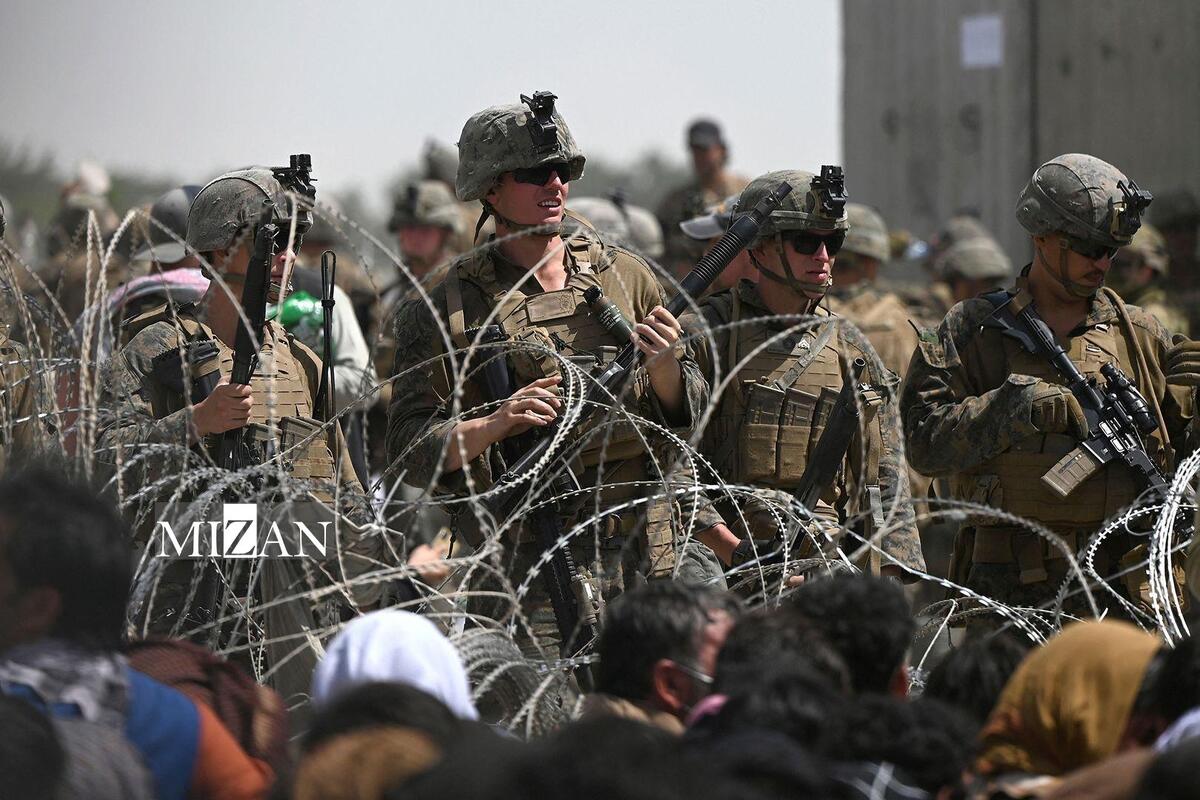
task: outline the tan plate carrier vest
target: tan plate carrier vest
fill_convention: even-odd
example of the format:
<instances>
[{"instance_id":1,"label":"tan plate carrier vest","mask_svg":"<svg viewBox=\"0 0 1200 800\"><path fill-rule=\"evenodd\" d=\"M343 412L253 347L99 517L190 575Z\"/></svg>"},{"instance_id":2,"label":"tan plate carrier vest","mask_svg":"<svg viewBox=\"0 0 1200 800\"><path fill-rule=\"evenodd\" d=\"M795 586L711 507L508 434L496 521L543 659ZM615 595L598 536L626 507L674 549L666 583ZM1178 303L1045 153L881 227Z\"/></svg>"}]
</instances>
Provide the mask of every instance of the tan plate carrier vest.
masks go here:
<instances>
[{"instance_id":1,"label":"tan plate carrier vest","mask_svg":"<svg viewBox=\"0 0 1200 800\"><path fill-rule=\"evenodd\" d=\"M823 324L783 335L764 322L730 325L726 369L742 365L721 398L712 433L715 444L714 465L726 481L791 491L797 486L843 385L843 371L838 349L837 323L832 318ZM821 493L821 503L835 509L840 502L866 494L876 500L879 494L879 462L882 446L876 414L884 399L877 387L864 388L862 431L868 432L865 451L856 442L847 455L852 468L847 475L845 461L838 481ZM730 322L737 323L743 320L742 302L737 288L731 294Z\"/></svg>"},{"instance_id":2,"label":"tan plate carrier vest","mask_svg":"<svg viewBox=\"0 0 1200 800\"><path fill-rule=\"evenodd\" d=\"M619 343L602 327L583 297L585 289L602 285L597 273L610 268L601 244L573 238L564 242L572 265L564 290L526 293L499 285L491 271L486 280L470 268L472 261L450 268L445 284L449 330L452 343L462 353L473 343L467 333L482 325L491 314L493 322L501 324L510 339L555 352L596 377L614 360L624 343ZM589 442L572 463L583 486L602 463L603 471L602 506L611 505L645 494L646 486L607 487L611 483L648 480L646 447L633 426L600 412L572 436L590 436ZM665 502L653 502L605 519L601 538L622 540L644 528L651 575L670 574L675 564L670 505ZM538 379L561 374L555 357L523 347L509 349L508 361L512 369L514 390ZM449 397L452 389L444 383L445 371L436 371L439 395ZM633 312L621 296L610 296L629 320ZM591 500L583 507L588 516L595 511ZM462 283L468 283L477 291L464 293ZM532 541L527 532L520 532L520 541ZM536 276L526 278L536 289ZM488 258L487 250L476 258Z\"/></svg>"},{"instance_id":3,"label":"tan plate carrier vest","mask_svg":"<svg viewBox=\"0 0 1200 800\"><path fill-rule=\"evenodd\" d=\"M313 416L310 394L305 382L305 365L316 374L320 371L319 363L309 360L303 350L291 347L286 334L274 323L269 322L264 328L258 364L251 378L251 389L254 400L249 423L244 429L251 440L251 447L265 453L273 449L280 454L284 468L293 478L331 483L335 481L335 471L330 441L336 442L336 433L319 434L322 423ZM218 357L194 367L193 377L207 374L218 368L223 376L231 375L234 352L206 326L189 313L190 306L181 306L173 316L164 304L129 322L131 339L139 331L159 321L182 329L186 342L211 339L219 349ZM220 436L205 437L209 453L215 453ZM313 492L321 499L330 499L325 492Z\"/></svg>"}]
</instances>

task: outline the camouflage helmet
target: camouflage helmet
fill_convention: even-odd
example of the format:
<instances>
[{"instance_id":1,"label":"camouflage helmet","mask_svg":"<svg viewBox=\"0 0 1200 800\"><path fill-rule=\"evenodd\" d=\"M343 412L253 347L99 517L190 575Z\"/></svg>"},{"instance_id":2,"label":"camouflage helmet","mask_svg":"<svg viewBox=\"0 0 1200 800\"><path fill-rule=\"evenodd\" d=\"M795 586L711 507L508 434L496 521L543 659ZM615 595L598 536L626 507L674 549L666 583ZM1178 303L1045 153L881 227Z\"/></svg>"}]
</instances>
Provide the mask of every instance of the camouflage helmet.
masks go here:
<instances>
[{"instance_id":1,"label":"camouflage helmet","mask_svg":"<svg viewBox=\"0 0 1200 800\"><path fill-rule=\"evenodd\" d=\"M455 183L459 162L458 154L455 148L430 138L426 143L423 155L424 167L424 179L441 182L448 187L452 187Z\"/></svg>"},{"instance_id":2,"label":"camouflage helmet","mask_svg":"<svg viewBox=\"0 0 1200 800\"><path fill-rule=\"evenodd\" d=\"M1160 275L1167 275L1169 257L1165 239L1158 229L1148 224L1144 224L1134 236L1130 244L1121 250L1117 257L1127 256L1131 261L1139 261L1152 269Z\"/></svg>"},{"instance_id":3,"label":"camouflage helmet","mask_svg":"<svg viewBox=\"0 0 1200 800\"><path fill-rule=\"evenodd\" d=\"M1142 214L1153 197L1112 165L1087 154L1067 154L1048 161L1037 169L1019 196L1016 211L1016 219L1031 235L1038 236L1060 233L1073 240L1104 247L1120 247L1128 244L1140 226Z\"/></svg>"},{"instance_id":4,"label":"camouflage helmet","mask_svg":"<svg viewBox=\"0 0 1200 800\"><path fill-rule=\"evenodd\" d=\"M456 182L456 192L459 199L465 201L482 200L502 174L521 168L531 168L554 162L565 162L569 165L571 181L583 176L585 159L561 115L554 107L556 96L549 92L536 92L532 98L521 95L521 103L489 107L471 116L464 126L458 143L459 161Z\"/></svg>"},{"instance_id":5,"label":"camouflage helmet","mask_svg":"<svg viewBox=\"0 0 1200 800\"><path fill-rule=\"evenodd\" d=\"M758 241L771 238L789 230L847 230L846 198L841 168L824 166L820 177L802 170L780 170L767 173L754 179L742 192L733 216L734 220L748 213L769 193L785 181L793 187L793 191L784 198L781 206L771 213L760 229Z\"/></svg>"},{"instance_id":6,"label":"camouflage helmet","mask_svg":"<svg viewBox=\"0 0 1200 800\"><path fill-rule=\"evenodd\" d=\"M885 262L889 260L890 250L887 227L879 213L866 205L855 203L847 203L846 209L849 226L842 251L855 254Z\"/></svg>"},{"instance_id":7,"label":"camouflage helmet","mask_svg":"<svg viewBox=\"0 0 1200 800\"><path fill-rule=\"evenodd\" d=\"M186 242L193 252L202 253L229 248L243 232L257 224L266 209L271 208L276 221L284 225L290 220L293 203L287 191L269 168L256 167L226 173L204 186L192 202L188 216ZM303 234L311 224L311 215L302 211L302 219L298 221L298 231Z\"/></svg>"},{"instance_id":8,"label":"camouflage helmet","mask_svg":"<svg viewBox=\"0 0 1200 800\"><path fill-rule=\"evenodd\" d=\"M606 198L596 197L581 197L568 200L568 209L582 217L596 231L609 237L616 242L622 244L632 242L632 234L628 221L616 204Z\"/></svg>"},{"instance_id":9,"label":"camouflage helmet","mask_svg":"<svg viewBox=\"0 0 1200 800\"><path fill-rule=\"evenodd\" d=\"M957 276L969 279L984 280L994 280L998 283L1006 281L1012 277L1013 269L1011 261L996 242L989 237L981 237L977 236L959 241L950 246L942 255L939 261L940 273L946 277Z\"/></svg>"},{"instance_id":10,"label":"camouflage helmet","mask_svg":"<svg viewBox=\"0 0 1200 800\"><path fill-rule=\"evenodd\" d=\"M665 252L665 245L662 227L656 216L650 210L636 205L626 204L622 207L626 215L631 235L631 240L639 252L648 257L655 260L661 259Z\"/></svg>"},{"instance_id":11,"label":"camouflage helmet","mask_svg":"<svg viewBox=\"0 0 1200 800\"><path fill-rule=\"evenodd\" d=\"M403 227L423 225L446 229L454 234L460 233L463 226L462 217L457 202L446 185L436 180L423 180L409 185L396 197L388 228L389 232L396 233Z\"/></svg>"}]
</instances>

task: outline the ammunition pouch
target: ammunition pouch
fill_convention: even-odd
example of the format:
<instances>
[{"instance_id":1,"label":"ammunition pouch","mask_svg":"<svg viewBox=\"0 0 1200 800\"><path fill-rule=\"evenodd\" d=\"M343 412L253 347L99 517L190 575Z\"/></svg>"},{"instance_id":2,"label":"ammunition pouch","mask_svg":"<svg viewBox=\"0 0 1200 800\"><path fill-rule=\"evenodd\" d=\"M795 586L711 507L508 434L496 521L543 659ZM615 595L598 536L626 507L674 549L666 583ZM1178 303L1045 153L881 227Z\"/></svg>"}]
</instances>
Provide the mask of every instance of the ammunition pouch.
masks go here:
<instances>
[{"instance_id":1,"label":"ammunition pouch","mask_svg":"<svg viewBox=\"0 0 1200 800\"><path fill-rule=\"evenodd\" d=\"M1146 562L1149 556L1148 544L1142 543L1127 552L1120 560L1119 565L1122 573L1121 581L1131 600L1145 610L1149 611L1153 606ZM1185 568L1181 562L1175 560L1173 567L1171 587L1177 601L1185 613L1190 609L1190 595L1186 588Z\"/></svg>"}]
</instances>

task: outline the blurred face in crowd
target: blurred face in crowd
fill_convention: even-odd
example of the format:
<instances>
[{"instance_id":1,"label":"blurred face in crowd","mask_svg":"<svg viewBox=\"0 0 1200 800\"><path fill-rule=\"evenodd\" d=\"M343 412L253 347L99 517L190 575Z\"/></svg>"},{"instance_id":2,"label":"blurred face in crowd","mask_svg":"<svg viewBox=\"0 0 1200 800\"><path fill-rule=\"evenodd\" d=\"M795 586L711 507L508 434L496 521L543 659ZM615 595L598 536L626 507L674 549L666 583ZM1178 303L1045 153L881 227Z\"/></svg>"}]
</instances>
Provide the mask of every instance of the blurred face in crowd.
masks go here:
<instances>
[{"instance_id":1,"label":"blurred face in crowd","mask_svg":"<svg viewBox=\"0 0 1200 800\"><path fill-rule=\"evenodd\" d=\"M834 277L835 287L851 287L863 282L872 283L876 280L881 262L875 258L855 253L850 253L839 262L838 269Z\"/></svg>"},{"instance_id":2,"label":"blurred face in crowd","mask_svg":"<svg viewBox=\"0 0 1200 800\"><path fill-rule=\"evenodd\" d=\"M449 232L440 227L429 225L406 225L400 227L397 236L402 256L407 260L412 259L427 262L435 260L441 252Z\"/></svg>"},{"instance_id":3,"label":"blurred face in crowd","mask_svg":"<svg viewBox=\"0 0 1200 800\"><path fill-rule=\"evenodd\" d=\"M1106 282L1119 293L1140 288L1149 284L1154 278L1154 271L1140 255L1128 252L1123 248L1112 260L1111 270Z\"/></svg>"},{"instance_id":4,"label":"blurred face in crowd","mask_svg":"<svg viewBox=\"0 0 1200 800\"><path fill-rule=\"evenodd\" d=\"M528 170L522 170L503 174L495 187L487 194L486 199L501 216L522 225L554 225L561 222L569 189L568 185L569 171L565 162ZM497 225L504 224L498 220Z\"/></svg>"},{"instance_id":5,"label":"blurred face in crowd","mask_svg":"<svg viewBox=\"0 0 1200 800\"><path fill-rule=\"evenodd\" d=\"M726 159L726 150L721 144L712 144L708 145L689 145L695 175L703 182L713 179L720 174L723 169Z\"/></svg>"},{"instance_id":6,"label":"blurred face in crowd","mask_svg":"<svg viewBox=\"0 0 1200 800\"><path fill-rule=\"evenodd\" d=\"M718 655L733 625L733 619L727 612L717 610L708 612L708 623L700 632L694 659L689 663L662 659L655 665L654 686L658 706L681 719L685 719L694 706L710 693Z\"/></svg>"}]
</instances>

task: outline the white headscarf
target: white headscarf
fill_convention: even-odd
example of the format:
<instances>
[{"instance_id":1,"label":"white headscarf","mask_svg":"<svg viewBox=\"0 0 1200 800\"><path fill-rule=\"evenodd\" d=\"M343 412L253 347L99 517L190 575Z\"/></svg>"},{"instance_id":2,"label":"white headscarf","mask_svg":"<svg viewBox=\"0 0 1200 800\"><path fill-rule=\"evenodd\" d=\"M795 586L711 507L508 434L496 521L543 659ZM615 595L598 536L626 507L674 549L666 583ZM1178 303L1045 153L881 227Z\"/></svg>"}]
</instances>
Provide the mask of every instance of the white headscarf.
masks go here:
<instances>
[{"instance_id":1,"label":"white headscarf","mask_svg":"<svg viewBox=\"0 0 1200 800\"><path fill-rule=\"evenodd\" d=\"M460 718L473 720L479 717L472 701L465 670L456 649L432 622L413 613L400 610L383 610L366 614L353 620L335 637L313 675L312 698L315 705L324 705L335 696L356 685L376 681L403 683L421 690L442 701Z\"/></svg>"}]
</instances>

